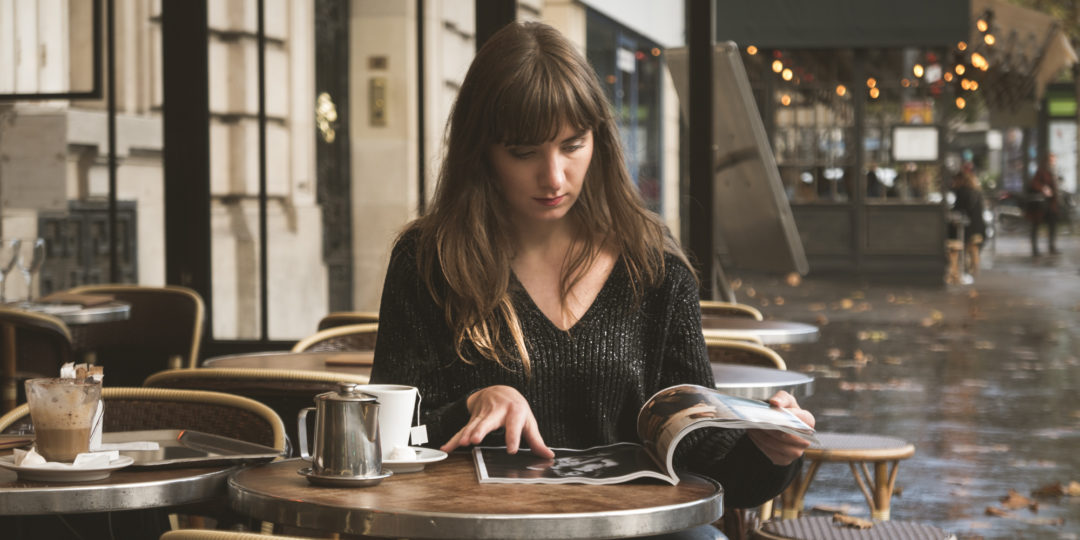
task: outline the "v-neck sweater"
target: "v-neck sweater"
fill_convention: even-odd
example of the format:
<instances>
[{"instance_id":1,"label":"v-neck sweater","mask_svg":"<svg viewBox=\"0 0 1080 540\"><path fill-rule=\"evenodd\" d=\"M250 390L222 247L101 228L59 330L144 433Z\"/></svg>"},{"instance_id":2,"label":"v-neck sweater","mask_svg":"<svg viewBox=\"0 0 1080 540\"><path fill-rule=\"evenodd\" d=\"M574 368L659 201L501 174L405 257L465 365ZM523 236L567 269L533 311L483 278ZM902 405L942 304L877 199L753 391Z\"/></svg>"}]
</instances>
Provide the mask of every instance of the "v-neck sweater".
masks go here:
<instances>
[{"instance_id":1,"label":"v-neck sweater","mask_svg":"<svg viewBox=\"0 0 1080 540\"><path fill-rule=\"evenodd\" d=\"M458 357L444 310L437 305L419 274L416 259L416 233L404 234L392 252L382 295L372 382L404 384L417 387L421 396L421 420L427 427L430 445L437 447L450 439L471 418L465 402L470 394L488 386L505 385L517 389L528 402L545 443L552 448L584 448L621 442L641 442L636 432L636 417L642 405L659 390L676 384L695 384L711 388L714 383L702 333L698 288L690 270L671 254L665 256L665 276L659 286L643 288L640 298L635 298L630 274L620 258L591 305L568 330L561 330L540 310L517 280L511 279L510 296L523 330L532 372L526 376L503 323L504 348L514 354L500 365L483 357L470 345L462 352L468 363ZM678 445L674 465L714 478L725 486L725 504L737 507L757 505L779 493L793 477L797 465L774 466L739 429L705 428L694 431ZM484 445L505 445L501 429L486 438ZM446 288L445 280L435 286Z\"/></svg>"}]
</instances>

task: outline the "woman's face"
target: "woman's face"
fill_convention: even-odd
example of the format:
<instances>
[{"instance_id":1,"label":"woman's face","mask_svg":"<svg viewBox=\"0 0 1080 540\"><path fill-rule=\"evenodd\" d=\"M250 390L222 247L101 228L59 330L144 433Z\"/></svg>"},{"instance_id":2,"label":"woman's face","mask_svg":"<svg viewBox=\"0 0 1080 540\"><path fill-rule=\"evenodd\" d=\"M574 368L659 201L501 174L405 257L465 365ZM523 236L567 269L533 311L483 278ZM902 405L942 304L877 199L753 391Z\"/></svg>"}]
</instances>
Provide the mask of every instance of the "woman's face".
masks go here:
<instances>
[{"instance_id":1,"label":"woman's face","mask_svg":"<svg viewBox=\"0 0 1080 540\"><path fill-rule=\"evenodd\" d=\"M593 153L593 138L591 129L579 131L564 125L553 140L537 145L516 145L494 144L490 151L490 159L513 220L519 225L536 224L556 221L564 218L579 196Z\"/></svg>"}]
</instances>

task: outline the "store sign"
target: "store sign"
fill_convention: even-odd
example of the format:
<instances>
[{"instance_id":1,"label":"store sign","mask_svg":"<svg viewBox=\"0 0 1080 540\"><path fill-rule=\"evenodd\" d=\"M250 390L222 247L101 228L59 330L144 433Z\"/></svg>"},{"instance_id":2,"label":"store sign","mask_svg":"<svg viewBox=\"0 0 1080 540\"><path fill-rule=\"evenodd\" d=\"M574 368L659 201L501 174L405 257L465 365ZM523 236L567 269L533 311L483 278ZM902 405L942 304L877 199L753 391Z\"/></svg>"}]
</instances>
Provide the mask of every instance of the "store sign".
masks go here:
<instances>
[{"instance_id":1,"label":"store sign","mask_svg":"<svg viewBox=\"0 0 1080 540\"><path fill-rule=\"evenodd\" d=\"M899 162L932 162L938 160L939 150L939 130L937 126L920 126L898 125L893 128L892 148L893 160Z\"/></svg>"},{"instance_id":2,"label":"store sign","mask_svg":"<svg viewBox=\"0 0 1080 540\"><path fill-rule=\"evenodd\" d=\"M636 68L636 61L634 53L627 49L619 47L616 51L616 65L619 70L628 73L634 73Z\"/></svg>"}]
</instances>

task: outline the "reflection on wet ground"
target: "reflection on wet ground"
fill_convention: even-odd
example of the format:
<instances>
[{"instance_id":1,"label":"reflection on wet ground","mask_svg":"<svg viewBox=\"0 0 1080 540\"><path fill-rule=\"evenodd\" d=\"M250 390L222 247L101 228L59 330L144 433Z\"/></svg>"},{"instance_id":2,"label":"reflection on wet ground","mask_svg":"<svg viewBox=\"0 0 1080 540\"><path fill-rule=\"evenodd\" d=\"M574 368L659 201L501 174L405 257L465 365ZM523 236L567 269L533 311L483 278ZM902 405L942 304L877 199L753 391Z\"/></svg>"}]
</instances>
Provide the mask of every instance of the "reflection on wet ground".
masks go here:
<instances>
[{"instance_id":1,"label":"reflection on wet ground","mask_svg":"<svg viewBox=\"0 0 1080 540\"><path fill-rule=\"evenodd\" d=\"M815 414L820 430L885 434L904 438L916 445L916 456L901 463L891 517L928 522L956 534L961 539L1080 538L1080 495L1036 497L1037 511L1024 507L1009 510L1001 502L1011 489L1031 498L1033 490L1056 483L1080 482L1080 306L1080 237L1064 236L1062 255L1031 259L1026 238L1005 238L984 253L993 269L984 269L973 285L944 287L862 283L858 280L808 278L793 286L782 279L756 276L735 280L737 300L759 307L770 318L815 322L823 328L819 342L780 348L790 368L815 375L815 394L803 401ZM846 465L823 465L806 496L806 506L846 507L850 513L869 517L866 504Z\"/></svg>"}]
</instances>

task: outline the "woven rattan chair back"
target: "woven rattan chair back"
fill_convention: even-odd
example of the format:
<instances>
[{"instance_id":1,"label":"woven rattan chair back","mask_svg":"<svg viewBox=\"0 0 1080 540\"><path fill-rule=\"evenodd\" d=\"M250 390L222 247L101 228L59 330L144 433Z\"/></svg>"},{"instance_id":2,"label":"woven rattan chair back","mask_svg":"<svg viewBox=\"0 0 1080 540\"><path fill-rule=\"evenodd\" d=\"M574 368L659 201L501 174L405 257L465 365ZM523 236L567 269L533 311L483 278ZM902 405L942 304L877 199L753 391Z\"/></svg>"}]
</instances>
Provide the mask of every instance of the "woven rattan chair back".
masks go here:
<instances>
[{"instance_id":1,"label":"woven rattan chair back","mask_svg":"<svg viewBox=\"0 0 1080 540\"><path fill-rule=\"evenodd\" d=\"M710 362L719 363L747 365L773 368L786 370L786 364L782 357L775 351L767 347L746 341L706 338L706 344Z\"/></svg>"},{"instance_id":2,"label":"woven rattan chair back","mask_svg":"<svg viewBox=\"0 0 1080 540\"><path fill-rule=\"evenodd\" d=\"M23 403L25 399L22 381L29 378L58 376L60 367L63 363L71 361L73 354L71 333L66 325L56 317L3 307L0 308L0 354L14 356L15 363L14 381L0 381L5 384L15 383L16 391L14 404ZM0 377L7 379L4 374L0 372ZM11 397L4 396L10 403Z\"/></svg>"},{"instance_id":3,"label":"woven rattan chair back","mask_svg":"<svg viewBox=\"0 0 1080 540\"><path fill-rule=\"evenodd\" d=\"M89 285L71 289L72 294L112 295L115 299L131 304L131 317L126 320L85 325L74 328L74 341L78 351L94 352L96 363L105 367L105 386L139 386L146 377L155 372L174 367L196 367L201 343L205 312L203 300L194 290L178 286L155 287L128 285Z\"/></svg>"},{"instance_id":4,"label":"woven rattan chair back","mask_svg":"<svg viewBox=\"0 0 1080 540\"><path fill-rule=\"evenodd\" d=\"M165 429L189 429L233 438L272 447L284 452L286 445L284 425L280 417L269 407L252 399L224 393L189 390L176 390L156 388L105 388L101 389L105 407L103 431L108 432ZM0 433L24 432L30 420L28 407L24 404L0 418Z\"/></svg>"},{"instance_id":5,"label":"woven rattan chair back","mask_svg":"<svg viewBox=\"0 0 1080 540\"><path fill-rule=\"evenodd\" d=\"M342 326L320 331L300 341L292 348L292 352L313 352L328 351L332 352L345 351L355 351L374 350L376 342L378 323L367 323Z\"/></svg>"},{"instance_id":6,"label":"woven rattan chair back","mask_svg":"<svg viewBox=\"0 0 1080 540\"><path fill-rule=\"evenodd\" d=\"M319 321L317 329L320 331L341 326L370 323L378 323L378 312L333 312L325 316Z\"/></svg>"},{"instance_id":7,"label":"woven rattan chair back","mask_svg":"<svg viewBox=\"0 0 1080 540\"><path fill-rule=\"evenodd\" d=\"M145 381L144 387L201 390L225 392L253 399L273 409L284 421L291 454L296 454L297 442L297 415L301 409L313 406L316 395L336 389L340 383L366 384L368 380L366 376L336 373L295 370L236 368L201 368L169 370L154 374Z\"/></svg>"},{"instance_id":8,"label":"woven rattan chair back","mask_svg":"<svg viewBox=\"0 0 1080 540\"><path fill-rule=\"evenodd\" d=\"M760 321L763 320L763 315L760 311L753 307L745 304L726 302L701 300L701 312L703 316L745 317Z\"/></svg>"},{"instance_id":9,"label":"woven rattan chair back","mask_svg":"<svg viewBox=\"0 0 1080 540\"><path fill-rule=\"evenodd\" d=\"M903 540L909 539L930 540L956 540L955 536L942 529L926 524L908 521L877 521L868 529L853 529L833 522L831 517L816 516L785 520L774 520L764 524L762 528L754 532L753 539L758 540Z\"/></svg>"}]
</instances>

